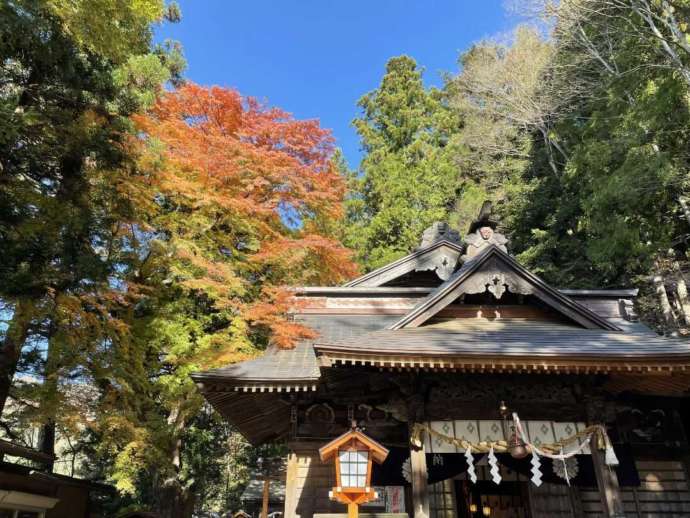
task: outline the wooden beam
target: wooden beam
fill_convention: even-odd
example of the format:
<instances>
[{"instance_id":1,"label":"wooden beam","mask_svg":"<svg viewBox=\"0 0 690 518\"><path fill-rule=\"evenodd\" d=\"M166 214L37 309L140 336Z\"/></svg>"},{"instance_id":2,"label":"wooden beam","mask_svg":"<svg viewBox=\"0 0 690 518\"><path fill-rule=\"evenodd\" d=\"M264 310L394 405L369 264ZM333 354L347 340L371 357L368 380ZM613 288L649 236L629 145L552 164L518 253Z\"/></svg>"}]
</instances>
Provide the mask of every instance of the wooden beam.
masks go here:
<instances>
[{"instance_id":1,"label":"wooden beam","mask_svg":"<svg viewBox=\"0 0 690 518\"><path fill-rule=\"evenodd\" d=\"M590 443L591 454L598 487L604 509L604 516L611 518L625 518L624 507L616 472L613 468L605 464L604 453L598 448L597 439L597 434L593 434Z\"/></svg>"},{"instance_id":2,"label":"wooden beam","mask_svg":"<svg viewBox=\"0 0 690 518\"><path fill-rule=\"evenodd\" d=\"M12 443L12 442L0 439L0 454L4 454L18 457L43 463L53 463L55 460L55 455L42 452L37 450Z\"/></svg>"},{"instance_id":3,"label":"wooden beam","mask_svg":"<svg viewBox=\"0 0 690 518\"><path fill-rule=\"evenodd\" d=\"M573 515L573 518L584 518L585 516L580 489L575 486L570 486L569 491Z\"/></svg>"}]
</instances>

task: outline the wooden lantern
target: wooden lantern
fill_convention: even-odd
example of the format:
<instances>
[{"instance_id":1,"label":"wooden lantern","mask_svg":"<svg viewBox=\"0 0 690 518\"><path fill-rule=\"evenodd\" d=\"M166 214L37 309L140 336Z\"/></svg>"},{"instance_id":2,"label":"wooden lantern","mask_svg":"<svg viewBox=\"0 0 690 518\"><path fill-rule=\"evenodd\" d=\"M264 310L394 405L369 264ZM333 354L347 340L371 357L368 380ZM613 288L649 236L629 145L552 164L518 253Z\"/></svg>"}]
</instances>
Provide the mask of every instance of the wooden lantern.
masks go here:
<instances>
[{"instance_id":1,"label":"wooden lantern","mask_svg":"<svg viewBox=\"0 0 690 518\"><path fill-rule=\"evenodd\" d=\"M348 518L358 518L358 505L376 499L377 495L371 487L372 461L381 464L389 453L387 449L357 429L354 428L320 448L319 453L320 457L323 462L335 459L336 485L331 492L331 498L348 505Z\"/></svg>"}]
</instances>

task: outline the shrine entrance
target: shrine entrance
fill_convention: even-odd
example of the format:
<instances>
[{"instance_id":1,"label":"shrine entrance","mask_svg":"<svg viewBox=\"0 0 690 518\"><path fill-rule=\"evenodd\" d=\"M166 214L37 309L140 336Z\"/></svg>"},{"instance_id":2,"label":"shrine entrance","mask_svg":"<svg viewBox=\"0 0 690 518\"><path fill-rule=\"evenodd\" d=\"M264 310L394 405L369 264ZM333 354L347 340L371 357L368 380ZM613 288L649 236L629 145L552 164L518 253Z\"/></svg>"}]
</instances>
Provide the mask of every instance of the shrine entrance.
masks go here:
<instances>
[{"instance_id":1,"label":"shrine entrance","mask_svg":"<svg viewBox=\"0 0 690 518\"><path fill-rule=\"evenodd\" d=\"M538 489L524 479L520 480L503 481L499 486L488 480L480 480L475 485L466 480L450 480L435 484L436 488L433 496L431 514L433 518L570 518L574 517L571 493L566 485L544 483ZM453 489L453 509L448 505L442 508L439 486ZM449 503L450 499L446 496L443 503Z\"/></svg>"},{"instance_id":2,"label":"shrine entrance","mask_svg":"<svg viewBox=\"0 0 690 518\"><path fill-rule=\"evenodd\" d=\"M490 481L478 481L475 485L465 481L458 481L457 494L465 496L457 503L464 505L464 509L459 508L458 516L465 518L482 518L486 517L497 518L530 518L527 482L515 481L504 482L498 486Z\"/></svg>"}]
</instances>

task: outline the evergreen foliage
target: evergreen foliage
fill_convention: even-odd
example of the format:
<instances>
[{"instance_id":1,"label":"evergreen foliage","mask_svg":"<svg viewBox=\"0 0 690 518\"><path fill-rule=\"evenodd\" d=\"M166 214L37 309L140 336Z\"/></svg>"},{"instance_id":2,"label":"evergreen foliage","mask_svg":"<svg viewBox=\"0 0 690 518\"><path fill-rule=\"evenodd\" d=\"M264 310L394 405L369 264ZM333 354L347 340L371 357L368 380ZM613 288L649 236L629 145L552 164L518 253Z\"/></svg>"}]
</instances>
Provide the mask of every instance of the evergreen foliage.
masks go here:
<instances>
[{"instance_id":1,"label":"evergreen foliage","mask_svg":"<svg viewBox=\"0 0 690 518\"><path fill-rule=\"evenodd\" d=\"M363 112L353 123L359 134L365 155L357 175L349 175L350 191L348 203L348 225L345 242L357 252L360 261L365 269L373 269L405 255L418 244L422 231L433 221L446 220L454 208L457 195L457 168L454 164L450 138L457 129L457 118L449 108L442 92L435 89L426 89L423 84L421 71L409 56L393 57L387 64L386 72L378 88L362 97L357 104Z\"/></svg>"}]
</instances>

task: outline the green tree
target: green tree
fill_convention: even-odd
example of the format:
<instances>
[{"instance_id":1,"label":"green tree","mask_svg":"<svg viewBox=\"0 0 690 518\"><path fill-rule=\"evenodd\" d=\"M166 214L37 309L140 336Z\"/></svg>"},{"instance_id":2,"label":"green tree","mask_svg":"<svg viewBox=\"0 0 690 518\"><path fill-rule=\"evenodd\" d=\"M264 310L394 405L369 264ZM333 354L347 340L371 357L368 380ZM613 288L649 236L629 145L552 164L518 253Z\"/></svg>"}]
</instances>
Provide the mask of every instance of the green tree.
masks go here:
<instances>
[{"instance_id":1,"label":"green tree","mask_svg":"<svg viewBox=\"0 0 690 518\"><path fill-rule=\"evenodd\" d=\"M81 413L65 400L61 380L69 379L90 363L93 351L124 331L116 311L125 301L113 284L113 275L128 263L128 245L121 231L133 213L130 201L120 193L118 183L132 165L129 142L132 126L128 115L149 106L166 81L178 79L184 61L178 47L171 43L151 49L151 24L162 20L166 13L163 1L87 2L47 2L35 0L11 0L0 5L0 209L0 249L4 252L0 277L0 296L9 322L0 337L0 411L4 407L21 354L42 350L30 368L33 375L45 376L46 383L31 395L39 410L35 413L29 405L27 418L46 425L44 445L50 450L56 419L66 424Z\"/></svg>"},{"instance_id":2,"label":"green tree","mask_svg":"<svg viewBox=\"0 0 690 518\"><path fill-rule=\"evenodd\" d=\"M463 70L448 82L447 91L465 125L456 137L465 171L475 171L478 191L499 193L498 206L520 260L555 284L562 286L642 286L660 298L642 297L642 306L652 320L659 316L663 330L688 321L687 287L682 271L688 257L685 239L688 221L682 203L689 187L688 125L690 114L685 50L677 30L686 31L686 5L682 2L673 8L666 2L599 0L570 0L556 4L545 2L541 9L551 31L550 41L543 41L535 29L519 28L510 44L494 41L481 42L462 57Z\"/></svg>"},{"instance_id":3,"label":"green tree","mask_svg":"<svg viewBox=\"0 0 690 518\"><path fill-rule=\"evenodd\" d=\"M563 2L554 33L555 52L543 78L558 92L568 85L578 84L583 94L572 98L554 121L552 131L568 151L559 167L560 175L546 175L538 160L546 152L539 141L528 179L533 189L525 199L515 229L516 244L523 250L521 258L562 285L583 284L613 286L641 282L678 242L687 222L681 217L679 200L688 187L688 124L689 120L688 87L682 70L666 53L665 42L657 37L634 5L647 2L575 2ZM677 251L685 254L683 244Z\"/></svg>"},{"instance_id":4,"label":"green tree","mask_svg":"<svg viewBox=\"0 0 690 518\"><path fill-rule=\"evenodd\" d=\"M365 153L357 175L349 175L350 186L346 235L346 243L357 252L360 263L368 270L389 262L407 253L418 244L422 230L434 221L445 220L454 209L457 195L458 171L450 145L451 136L458 126L458 119L449 108L442 92L436 89L425 89L421 72L412 57L402 56L390 59L386 66L386 72L378 88L362 97L358 103L363 113L352 122L360 135L362 148Z\"/></svg>"}]
</instances>

